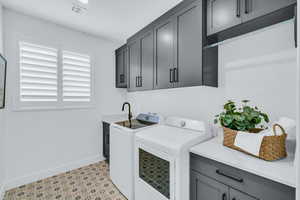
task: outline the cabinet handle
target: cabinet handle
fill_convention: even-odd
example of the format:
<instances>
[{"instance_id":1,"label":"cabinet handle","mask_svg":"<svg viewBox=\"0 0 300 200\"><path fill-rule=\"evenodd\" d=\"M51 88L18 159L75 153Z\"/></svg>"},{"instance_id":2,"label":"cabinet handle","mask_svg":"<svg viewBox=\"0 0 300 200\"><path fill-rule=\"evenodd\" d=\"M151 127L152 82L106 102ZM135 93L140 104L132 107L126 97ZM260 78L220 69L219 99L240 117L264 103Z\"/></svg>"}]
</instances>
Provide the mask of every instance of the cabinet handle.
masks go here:
<instances>
[{"instance_id":1,"label":"cabinet handle","mask_svg":"<svg viewBox=\"0 0 300 200\"><path fill-rule=\"evenodd\" d=\"M120 77L120 83L124 83L124 74L121 74Z\"/></svg>"},{"instance_id":2,"label":"cabinet handle","mask_svg":"<svg viewBox=\"0 0 300 200\"><path fill-rule=\"evenodd\" d=\"M222 200L227 200L227 194L225 193L223 193L222 198Z\"/></svg>"},{"instance_id":3,"label":"cabinet handle","mask_svg":"<svg viewBox=\"0 0 300 200\"><path fill-rule=\"evenodd\" d=\"M139 86L142 87L143 83L142 79L143 81L142 76L139 76L140 81L139 82Z\"/></svg>"},{"instance_id":4,"label":"cabinet handle","mask_svg":"<svg viewBox=\"0 0 300 200\"><path fill-rule=\"evenodd\" d=\"M250 0L245 0L245 14L249 14L250 10L250 9L249 6L250 8L249 2L250 4Z\"/></svg>"},{"instance_id":5,"label":"cabinet handle","mask_svg":"<svg viewBox=\"0 0 300 200\"><path fill-rule=\"evenodd\" d=\"M195 195L197 200L198 198L198 183L199 181L197 177L196 180L196 189L195 190L196 194Z\"/></svg>"},{"instance_id":6,"label":"cabinet handle","mask_svg":"<svg viewBox=\"0 0 300 200\"><path fill-rule=\"evenodd\" d=\"M174 68L173 71L174 76L173 74L174 78L173 77L174 82L179 82L179 80L178 76L179 78L178 74L179 76L178 72L178 68Z\"/></svg>"},{"instance_id":7,"label":"cabinet handle","mask_svg":"<svg viewBox=\"0 0 300 200\"><path fill-rule=\"evenodd\" d=\"M217 171L216 169L216 173L221 176L223 176L230 179L238 182L241 183L243 182L243 179L238 177L235 177L231 175L229 175L225 173L218 169Z\"/></svg>"},{"instance_id":8,"label":"cabinet handle","mask_svg":"<svg viewBox=\"0 0 300 200\"><path fill-rule=\"evenodd\" d=\"M169 73L170 78L169 76L170 82L171 83L173 83L173 70L175 69L170 69L170 75Z\"/></svg>"},{"instance_id":9,"label":"cabinet handle","mask_svg":"<svg viewBox=\"0 0 300 200\"><path fill-rule=\"evenodd\" d=\"M138 87L138 76L136 76L136 87Z\"/></svg>"},{"instance_id":10,"label":"cabinet handle","mask_svg":"<svg viewBox=\"0 0 300 200\"><path fill-rule=\"evenodd\" d=\"M236 15L239 19L241 16L241 0L237 0L237 7L236 11Z\"/></svg>"}]
</instances>

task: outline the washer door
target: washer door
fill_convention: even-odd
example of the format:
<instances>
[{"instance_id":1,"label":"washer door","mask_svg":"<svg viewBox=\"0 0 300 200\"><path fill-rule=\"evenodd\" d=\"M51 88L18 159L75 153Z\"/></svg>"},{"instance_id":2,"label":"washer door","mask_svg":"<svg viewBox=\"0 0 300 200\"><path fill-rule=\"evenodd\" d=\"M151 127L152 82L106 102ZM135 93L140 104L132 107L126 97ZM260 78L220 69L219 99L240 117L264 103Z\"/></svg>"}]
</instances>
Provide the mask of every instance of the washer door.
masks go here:
<instances>
[{"instance_id":1,"label":"washer door","mask_svg":"<svg viewBox=\"0 0 300 200\"><path fill-rule=\"evenodd\" d=\"M151 200L155 199L156 200L174 200L175 178L175 163L174 159L167 154L152 147L152 148L142 144L143 143L137 143L136 148L136 154L138 169L136 172L136 199Z\"/></svg>"}]
</instances>

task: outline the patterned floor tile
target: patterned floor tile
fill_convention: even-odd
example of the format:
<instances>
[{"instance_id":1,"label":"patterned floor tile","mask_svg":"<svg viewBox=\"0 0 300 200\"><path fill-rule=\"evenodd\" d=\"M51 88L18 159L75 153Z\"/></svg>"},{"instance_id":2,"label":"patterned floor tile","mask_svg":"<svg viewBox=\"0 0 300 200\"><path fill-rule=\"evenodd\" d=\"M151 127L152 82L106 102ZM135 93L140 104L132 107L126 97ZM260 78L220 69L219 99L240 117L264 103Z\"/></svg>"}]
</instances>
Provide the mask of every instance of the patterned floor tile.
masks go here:
<instances>
[{"instance_id":1,"label":"patterned floor tile","mask_svg":"<svg viewBox=\"0 0 300 200\"><path fill-rule=\"evenodd\" d=\"M112 183L109 177L109 170L107 162L100 162L94 164L61 174L42 180L26 185L21 186L17 188L12 189L6 192L4 200L127 200L118 190Z\"/></svg>"}]
</instances>

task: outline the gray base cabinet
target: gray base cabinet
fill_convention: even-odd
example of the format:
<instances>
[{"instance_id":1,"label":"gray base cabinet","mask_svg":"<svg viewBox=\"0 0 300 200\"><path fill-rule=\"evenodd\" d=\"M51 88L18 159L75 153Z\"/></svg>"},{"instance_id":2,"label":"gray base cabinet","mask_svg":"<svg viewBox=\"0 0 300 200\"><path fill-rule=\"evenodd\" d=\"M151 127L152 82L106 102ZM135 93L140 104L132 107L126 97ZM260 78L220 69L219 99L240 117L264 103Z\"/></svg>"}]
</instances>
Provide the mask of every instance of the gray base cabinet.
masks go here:
<instances>
[{"instance_id":1,"label":"gray base cabinet","mask_svg":"<svg viewBox=\"0 0 300 200\"><path fill-rule=\"evenodd\" d=\"M257 199L248 195L238 191L231 188L229 190L230 199L233 200L257 200Z\"/></svg>"},{"instance_id":2,"label":"gray base cabinet","mask_svg":"<svg viewBox=\"0 0 300 200\"><path fill-rule=\"evenodd\" d=\"M206 158L191 153L190 193L191 192L190 200L295 200L295 188L290 187L241 170Z\"/></svg>"},{"instance_id":3,"label":"gray base cabinet","mask_svg":"<svg viewBox=\"0 0 300 200\"><path fill-rule=\"evenodd\" d=\"M105 157L108 161L109 159L109 154L110 148L109 150L110 138L110 124L106 123L107 122L102 122L103 134L103 153L104 159Z\"/></svg>"},{"instance_id":4,"label":"gray base cabinet","mask_svg":"<svg viewBox=\"0 0 300 200\"><path fill-rule=\"evenodd\" d=\"M228 186L227 186L207 177L196 172L195 171L191 171L191 200L225 200L229 196L228 191Z\"/></svg>"}]
</instances>

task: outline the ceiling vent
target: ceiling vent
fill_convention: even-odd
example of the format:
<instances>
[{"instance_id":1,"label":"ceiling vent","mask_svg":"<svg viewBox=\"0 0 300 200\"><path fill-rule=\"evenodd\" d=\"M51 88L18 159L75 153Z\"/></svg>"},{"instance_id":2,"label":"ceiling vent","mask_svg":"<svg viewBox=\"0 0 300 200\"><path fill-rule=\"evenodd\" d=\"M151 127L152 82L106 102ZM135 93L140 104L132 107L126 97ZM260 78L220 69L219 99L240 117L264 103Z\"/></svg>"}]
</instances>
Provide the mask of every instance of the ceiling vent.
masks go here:
<instances>
[{"instance_id":1,"label":"ceiling vent","mask_svg":"<svg viewBox=\"0 0 300 200\"><path fill-rule=\"evenodd\" d=\"M87 5L80 2L77 2L77 1L73 3L72 6L72 11L78 14L82 14L86 12L87 10Z\"/></svg>"}]
</instances>

